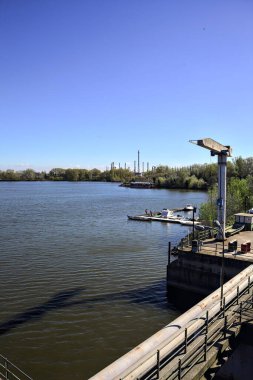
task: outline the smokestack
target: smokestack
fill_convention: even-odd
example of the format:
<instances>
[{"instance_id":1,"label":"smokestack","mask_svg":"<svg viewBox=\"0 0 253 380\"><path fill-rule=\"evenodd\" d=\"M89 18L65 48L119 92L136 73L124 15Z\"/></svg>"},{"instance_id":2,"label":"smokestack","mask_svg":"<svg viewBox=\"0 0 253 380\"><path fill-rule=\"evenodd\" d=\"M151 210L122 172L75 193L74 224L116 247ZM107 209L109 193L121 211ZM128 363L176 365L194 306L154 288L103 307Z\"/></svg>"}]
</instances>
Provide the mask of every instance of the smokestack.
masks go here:
<instances>
[{"instance_id":1,"label":"smokestack","mask_svg":"<svg viewBox=\"0 0 253 380\"><path fill-rule=\"evenodd\" d=\"M140 173L140 153L138 149L138 173Z\"/></svg>"}]
</instances>

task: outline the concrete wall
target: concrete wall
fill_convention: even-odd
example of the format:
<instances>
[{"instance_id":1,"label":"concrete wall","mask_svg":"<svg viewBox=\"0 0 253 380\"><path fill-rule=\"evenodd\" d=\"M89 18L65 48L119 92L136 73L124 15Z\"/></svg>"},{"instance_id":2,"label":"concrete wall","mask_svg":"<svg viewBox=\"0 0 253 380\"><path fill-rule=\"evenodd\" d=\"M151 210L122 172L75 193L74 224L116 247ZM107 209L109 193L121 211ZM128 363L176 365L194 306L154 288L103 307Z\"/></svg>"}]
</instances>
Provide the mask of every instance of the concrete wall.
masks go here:
<instances>
[{"instance_id":1,"label":"concrete wall","mask_svg":"<svg viewBox=\"0 0 253 380\"><path fill-rule=\"evenodd\" d=\"M205 296L220 287L220 279L222 259L221 255L211 255L187 252L180 252L177 259L167 266L167 285L169 294L172 294L177 297L182 296L182 294L190 293L201 296ZM241 261L237 258L228 258L224 257L224 283L229 280L252 263Z\"/></svg>"}]
</instances>

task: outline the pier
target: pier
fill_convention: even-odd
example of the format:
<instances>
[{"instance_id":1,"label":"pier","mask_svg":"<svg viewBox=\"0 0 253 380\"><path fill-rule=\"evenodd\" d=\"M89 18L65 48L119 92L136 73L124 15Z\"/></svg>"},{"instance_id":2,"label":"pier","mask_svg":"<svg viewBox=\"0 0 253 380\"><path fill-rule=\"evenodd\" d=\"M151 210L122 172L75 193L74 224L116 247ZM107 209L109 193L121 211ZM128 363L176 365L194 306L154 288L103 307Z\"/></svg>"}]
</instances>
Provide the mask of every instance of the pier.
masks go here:
<instances>
[{"instance_id":1,"label":"pier","mask_svg":"<svg viewBox=\"0 0 253 380\"><path fill-rule=\"evenodd\" d=\"M196 304L171 323L91 378L90 380L143 379L151 380L158 379L220 379L252 379L253 364L249 359L253 353L253 324L253 252L250 244L246 245L249 249L244 251L245 243L253 240L253 232L245 231L222 242L218 242L213 239L200 240L196 248L193 244L186 243L179 246L177 259L172 260L170 251L167 273L168 292L181 302L185 298L198 297ZM237 239L237 248L233 250L236 246L231 243Z\"/></svg>"},{"instance_id":2,"label":"pier","mask_svg":"<svg viewBox=\"0 0 253 380\"><path fill-rule=\"evenodd\" d=\"M241 271L253 263L253 248L250 243L253 239L253 231L244 231L228 238L223 242L218 241L212 237L205 239L205 234L202 232L197 233L193 246L192 237L183 239L180 243L177 250L177 259L173 261L169 251L167 271L167 279L168 291L172 294L177 296L181 295L185 299L185 291L197 296L206 296L216 289L221 286L221 276L224 283L232 278ZM247 242L249 246L248 250L244 248Z\"/></svg>"}]
</instances>

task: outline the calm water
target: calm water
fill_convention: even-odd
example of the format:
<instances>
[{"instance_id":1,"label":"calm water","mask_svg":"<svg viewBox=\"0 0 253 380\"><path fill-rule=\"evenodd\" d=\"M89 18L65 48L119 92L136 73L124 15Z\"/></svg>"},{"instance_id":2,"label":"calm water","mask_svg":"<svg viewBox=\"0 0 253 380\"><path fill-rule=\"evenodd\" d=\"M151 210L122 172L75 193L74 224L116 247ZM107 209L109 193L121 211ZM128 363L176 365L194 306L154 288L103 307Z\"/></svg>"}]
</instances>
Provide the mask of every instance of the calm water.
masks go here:
<instances>
[{"instance_id":1,"label":"calm water","mask_svg":"<svg viewBox=\"0 0 253 380\"><path fill-rule=\"evenodd\" d=\"M148 337L180 314L167 299L165 284L168 240L175 244L188 233L188 228L177 224L147 223L127 220L127 214L143 213L145 209L158 210L183 206L188 203L200 204L206 201L207 194L199 192L185 192L162 190L146 190L122 188L117 184L95 183L0 183L0 284L1 288L0 315L0 352L37 380L49 380L86 379Z\"/></svg>"}]
</instances>

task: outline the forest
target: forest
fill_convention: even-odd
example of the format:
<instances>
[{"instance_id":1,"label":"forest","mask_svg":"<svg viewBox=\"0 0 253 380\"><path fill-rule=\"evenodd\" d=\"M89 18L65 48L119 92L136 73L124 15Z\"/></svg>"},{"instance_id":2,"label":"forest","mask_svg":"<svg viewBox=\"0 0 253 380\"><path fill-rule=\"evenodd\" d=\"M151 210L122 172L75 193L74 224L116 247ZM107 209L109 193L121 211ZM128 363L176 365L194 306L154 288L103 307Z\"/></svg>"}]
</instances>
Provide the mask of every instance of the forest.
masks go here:
<instances>
[{"instance_id":1,"label":"forest","mask_svg":"<svg viewBox=\"0 0 253 380\"><path fill-rule=\"evenodd\" d=\"M140 175L134 173L128 169L118 168L112 168L103 172L95 168L90 170L86 169L82 169L70 168L66 169L60 168L54 168L48 172L37 172L32 169L28 169L21 171L16 171L9 169L5 171L0 171L0 181L96 181L117 182L128 183L134 181L148 181L153 183L155 187L159 188L180 189L207 190L217 183L217 163L209 164L198 164L182 167L172 167L161 165L152 168L152 170L145 172ZM245 179L253 175L253 157L244 159L242 157L238 157L227 163L227 176L228 180L232 178Z\"/></svg>"},{"instance_id":2,"label":"forest","mask_svg":"<svg viewBox=\"0 0 253 380\"><path fill-rule=\"evenodd\" d=\"M152 182L155 188L183 189L208 191L208 202L202 205L199 211L200 218L208 224L211 224L216 217L216 210L218 170L218 166L215 162L210 164L195 164L190 166L180 167L172 167L161 165L152 168L152 170L138 175L132 172L128 169L118 168L112 168L103 172L95 168L91 170L83 169L71 169L55 168L48 172L37 172L32 169L27 169L23 171L16 171L12 170L0 171L0 181L94 181L119 182L123 184L127 184L133 181L147 181ZM234 213L245 211L253 206L253 157L247 158L238 157L227 163L227 216L228 222L232 221Z\"/></svg>"}]
</instances>

